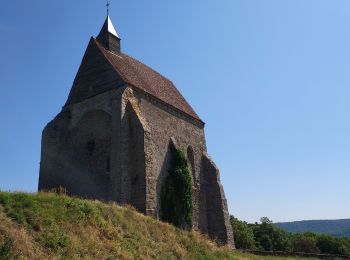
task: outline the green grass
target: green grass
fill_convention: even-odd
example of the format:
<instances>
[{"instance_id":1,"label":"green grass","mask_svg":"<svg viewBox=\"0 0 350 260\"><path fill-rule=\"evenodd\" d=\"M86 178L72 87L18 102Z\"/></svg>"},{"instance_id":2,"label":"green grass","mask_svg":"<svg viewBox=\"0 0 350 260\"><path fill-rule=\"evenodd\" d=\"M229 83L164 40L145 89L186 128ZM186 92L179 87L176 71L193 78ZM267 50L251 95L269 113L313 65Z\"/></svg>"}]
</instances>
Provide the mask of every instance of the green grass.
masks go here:
<instances>
[{"instance_id":1,"label":"green grass","mask_svg":"<svg viewBox=\"0 0 350 260\"><path fill-rule=\"evenodd\" d=\"M224 247L220 247L203 236L195 232L187 232L138 213L130 207L121 207L115 204L84 200L48 193L29 194L0 192L0 259L268 259L296 259L294 258L260 257L234 252Z\"/></svg>"}]
</instances>

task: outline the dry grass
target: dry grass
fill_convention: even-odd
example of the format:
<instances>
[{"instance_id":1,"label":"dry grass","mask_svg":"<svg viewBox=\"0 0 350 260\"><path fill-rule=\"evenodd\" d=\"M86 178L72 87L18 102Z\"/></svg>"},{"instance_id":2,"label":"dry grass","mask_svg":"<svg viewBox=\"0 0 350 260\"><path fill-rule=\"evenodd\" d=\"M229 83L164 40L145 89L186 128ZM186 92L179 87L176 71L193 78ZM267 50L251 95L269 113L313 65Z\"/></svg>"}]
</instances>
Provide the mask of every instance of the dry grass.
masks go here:
<instances>
[{"instance_id":1,"label":"dry grass","mask_svg":"<svg viewBox=\"0 0 350 260\"><path fill-rule=\"evenodd\" d=\"M97 201L90 201L47 193L29 194L0 192L0 259L282 259L270 257L260 257L244 254L234 253L227 248L219 247L214 243L198 233L180 230L170 225L145 216L128 207L121 207L115 204L108 204Z\"/></svg>"},{"instance_id":2,"label":"dry grass","mask_svg":"<svg viewBox=\"0 0 350 260\"><path fill-rule=\"evenodd\" d=\"M138 213L130 207L121 207L115 204L107 204L97 201L88 201L75 198L47 193L41 193L34 195L19 193L0 193L0 246L3 250L3 257L29 259L65 258L70 259L193 259L232 259L232 254L227 248L220 248L196 232L185 232L174 227Z\"/></svg>"},{"instance_id":3,"label":"dry grass","mask_svg":"<svg viewBox=\"0 0 350 260\"><path fill-rule=\"evenodd\" d=\"M18 225L7 218L3 211L3 207L0 207L0 248L0 252L4 253L0 254L0 258L15 258L24 259L22 258L34 259L38 258L43 259L47 253L44 253L44 249L37 243L33 241L33 237L29 234L26 229ZM8 249L6 249L6 242L8 245ZM5 251L8 250L8 252Z\"/></svg>"}]
</instances>

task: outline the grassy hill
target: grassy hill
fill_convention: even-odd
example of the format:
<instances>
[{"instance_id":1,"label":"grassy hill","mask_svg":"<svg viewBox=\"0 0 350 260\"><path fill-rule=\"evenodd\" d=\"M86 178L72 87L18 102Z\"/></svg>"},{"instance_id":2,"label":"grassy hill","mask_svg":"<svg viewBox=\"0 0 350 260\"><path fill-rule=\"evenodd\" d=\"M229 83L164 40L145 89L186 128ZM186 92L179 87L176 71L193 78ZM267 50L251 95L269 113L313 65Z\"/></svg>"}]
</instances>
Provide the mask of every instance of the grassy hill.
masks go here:
<instances>
[{"instance_id":1,"label":"grassy hill","mask_svg":"<svg viewBox=\"0 0 350 260\"><path fill-rule=\"evenodd\" d=\"M0 259L281 259L272 257L259 257L231 251L227 248L219 247L215 244L196 232L187 232L138 213L131 208L94 201L83 200L66 196L47 193L31 194L0 192Z\"/></svg>"},{"instance_id":2,"label":"grassy hill","mask_svg":"<svg viewBox=\"0 0 350 260\"><path fill-rule=\"evenodd\" d=\"M322 233L340 237L342 236L350 238L350 219L341 219L339 220L320 220L298 221L294 222L276 223L275 225L289 232L296 233L300 233L304 232L309 231L317 233Z\"/></svg>"}]
</instances>

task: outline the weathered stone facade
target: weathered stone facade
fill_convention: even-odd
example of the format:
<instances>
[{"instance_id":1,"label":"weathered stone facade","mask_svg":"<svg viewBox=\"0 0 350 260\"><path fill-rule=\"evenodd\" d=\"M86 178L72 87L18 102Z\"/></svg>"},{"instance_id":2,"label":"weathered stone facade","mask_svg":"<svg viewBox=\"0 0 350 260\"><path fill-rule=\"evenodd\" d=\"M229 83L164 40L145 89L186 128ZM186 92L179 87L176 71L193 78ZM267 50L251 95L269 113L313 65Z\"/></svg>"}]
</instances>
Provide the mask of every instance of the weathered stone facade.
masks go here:
<instances>
[{"instance_id":1,"label":"weathered stone facade","mask_svg":"<svg viewBox=\"0 0 350 260\"><path fill-rule=\"evenodd\" d=\"M174 87L171 82L146 66L117 51L113 51L92 37L86 52L67 101L61 112L43 130L39 186L39 190L48 190L63 186L69 194L86 198L98 199L132 205L141 212L156 217L160 215L160 193L161 187L168 173L170 158L169 146L174 145L186 152L193 176L194 204L194 228L221 242L234 247L233 238L225 196L219 177L219 171L207 153L204 132L204 124ZM107 40L101 33L109 33L102 30L99 37ZM120 48L120 38L117 44L109 44ZM113 41L116 37L108 37Z\"/></svg>"}]
</instances>

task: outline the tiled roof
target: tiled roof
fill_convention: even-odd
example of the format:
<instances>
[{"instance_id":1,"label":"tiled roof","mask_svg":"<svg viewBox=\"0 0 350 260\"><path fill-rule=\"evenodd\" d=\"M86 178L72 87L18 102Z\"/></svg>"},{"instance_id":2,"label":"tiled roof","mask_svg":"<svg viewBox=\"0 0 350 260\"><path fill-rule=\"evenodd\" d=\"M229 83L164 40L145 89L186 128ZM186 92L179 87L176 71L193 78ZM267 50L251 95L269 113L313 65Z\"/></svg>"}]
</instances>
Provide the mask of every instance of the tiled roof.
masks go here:
<instances>
[{"instance_id":1,"label":"tiled roof","mask_svg":"<svg viewBox=\"0 0 350 260\"><path fill-rule=\"evenodd\" d=\"M198 115L194 111L174 85L172 82L149 67L133 58L123 53L115 54L107 50L95 39L95 42L104 55L124 81L128 84L145 92L177 109L202 122Z\"/></svg>"}]
</instances>

